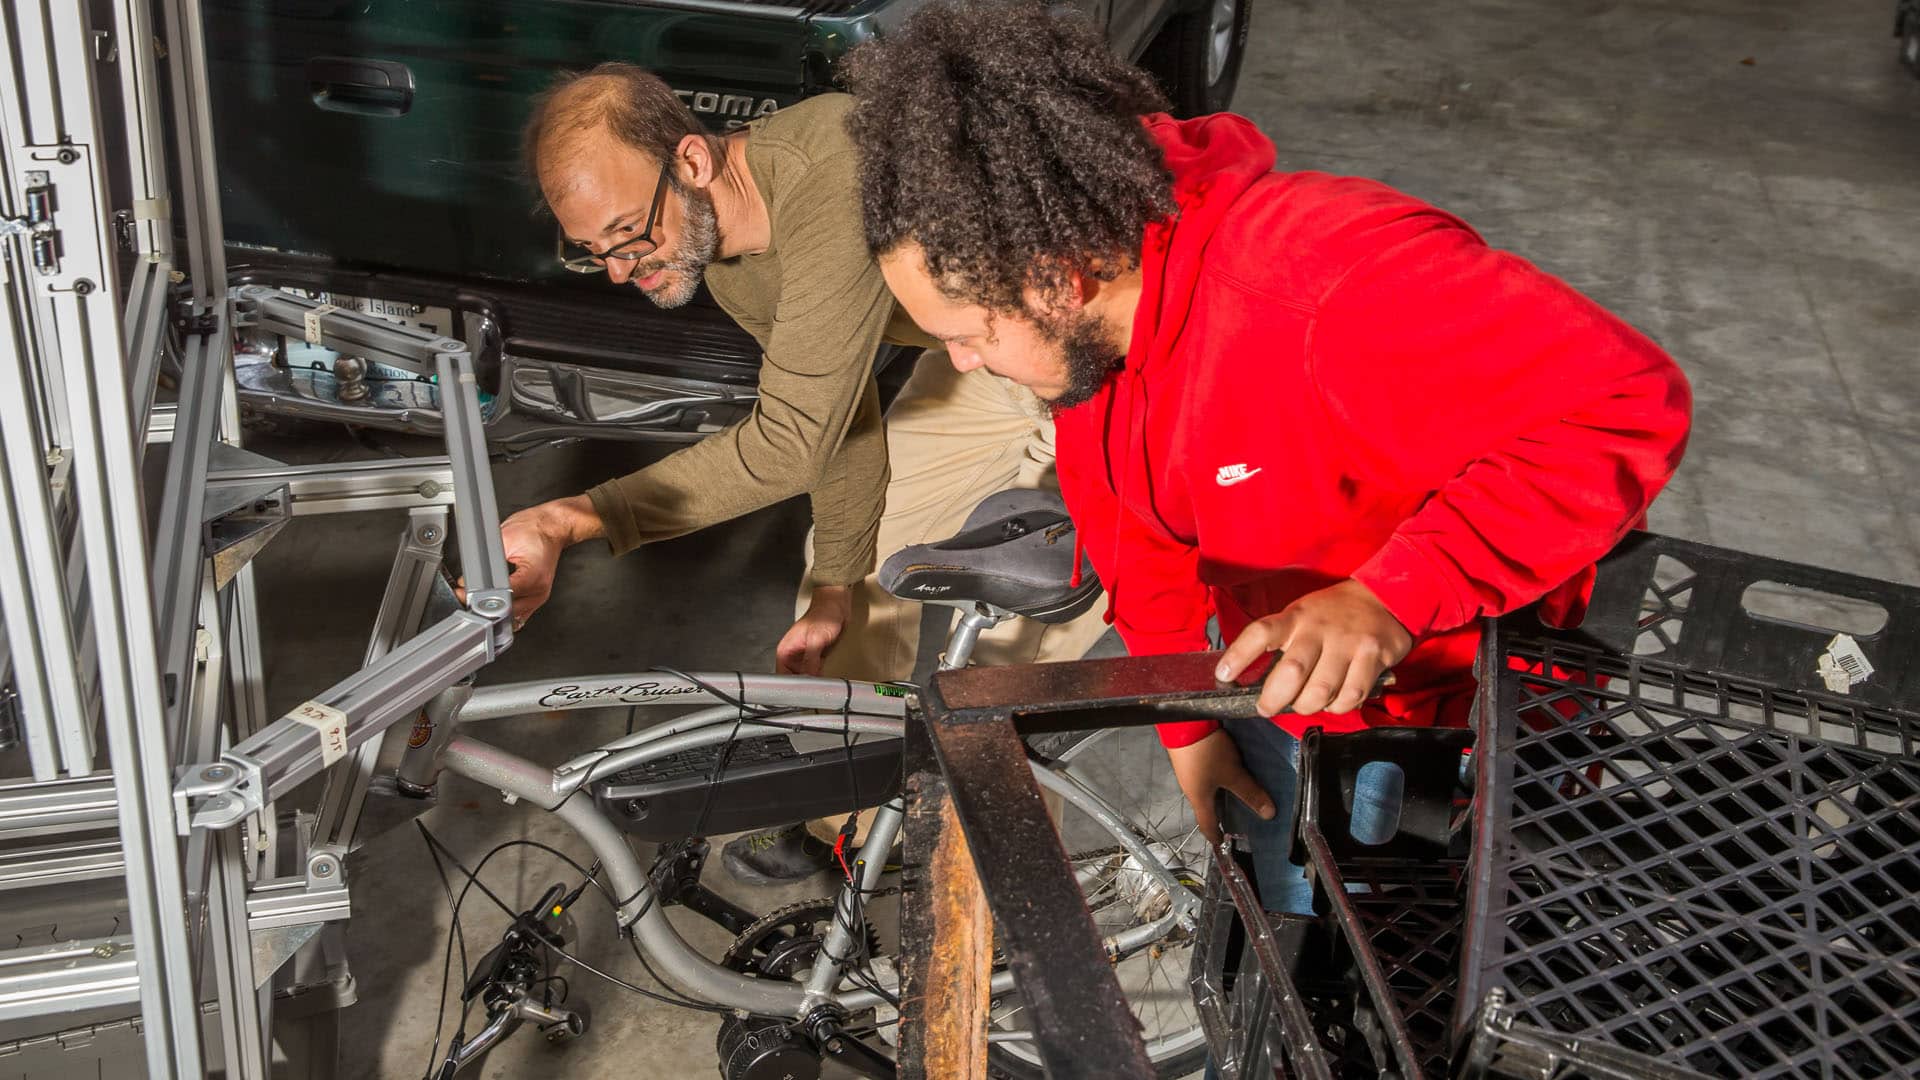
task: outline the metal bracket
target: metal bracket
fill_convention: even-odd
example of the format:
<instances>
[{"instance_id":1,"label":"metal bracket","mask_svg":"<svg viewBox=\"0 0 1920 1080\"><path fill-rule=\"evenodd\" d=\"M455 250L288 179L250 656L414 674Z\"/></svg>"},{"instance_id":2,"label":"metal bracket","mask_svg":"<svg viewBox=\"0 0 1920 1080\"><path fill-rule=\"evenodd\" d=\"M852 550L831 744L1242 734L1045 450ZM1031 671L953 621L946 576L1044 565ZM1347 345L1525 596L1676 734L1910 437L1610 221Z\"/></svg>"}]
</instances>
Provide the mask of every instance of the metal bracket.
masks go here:
<instances>
[{"instance_id":1,"label":"metal bracket","mask_svg":"<svg viewBox=\"0 0 1920 1080\"><path fill-rule=\"evenodd\" d=\"M49 172L36 170L27 173L28 183L22 194L26 213L23 217L0 222L0 235L27 237L31 261L42 275L58 273L60 256L59 232L53 221L54 189ZM77 156L59 160L69 161L77 160ZM74 154L70 147L66 153Z\"/></svg>"},{"instance_id":2,"label":"metal bracket","mask_svg":"<svg viewBox=\"0 0 1920 1080\"><path fill-rule=\"evenodd\" d=\"M78 208L87 207L91 201L94 162L88 146L77 144L31 145L22 148L26 169L20 195L25 214L14 221L25 224L23 232L33 266L49 289L87 295L102 287L107 277L90 243L67 244L58 220L63 202Z\"/></svg>"}]
</instances>

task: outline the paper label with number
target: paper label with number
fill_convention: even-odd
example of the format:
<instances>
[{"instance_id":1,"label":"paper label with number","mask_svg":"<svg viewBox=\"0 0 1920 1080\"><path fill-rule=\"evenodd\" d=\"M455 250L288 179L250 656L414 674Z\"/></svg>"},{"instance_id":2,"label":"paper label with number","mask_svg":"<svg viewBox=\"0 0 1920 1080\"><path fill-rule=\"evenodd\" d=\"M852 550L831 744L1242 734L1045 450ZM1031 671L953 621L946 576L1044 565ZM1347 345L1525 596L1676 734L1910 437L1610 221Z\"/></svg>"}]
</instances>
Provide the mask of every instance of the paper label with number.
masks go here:
<instances>
[{"instance_id":1,"label":"paper label with number","mask_svg":"<svg viewBox=\"0 0 1920 1080\"><path fill-rule=\"evenodd\" d=\"M319 735L324 766L330 766L345 756L348 751L346 730L348 718L344 711L311 700L294 708L286 715L302 724L314 728Z\"/></svg>"}]
</instances>

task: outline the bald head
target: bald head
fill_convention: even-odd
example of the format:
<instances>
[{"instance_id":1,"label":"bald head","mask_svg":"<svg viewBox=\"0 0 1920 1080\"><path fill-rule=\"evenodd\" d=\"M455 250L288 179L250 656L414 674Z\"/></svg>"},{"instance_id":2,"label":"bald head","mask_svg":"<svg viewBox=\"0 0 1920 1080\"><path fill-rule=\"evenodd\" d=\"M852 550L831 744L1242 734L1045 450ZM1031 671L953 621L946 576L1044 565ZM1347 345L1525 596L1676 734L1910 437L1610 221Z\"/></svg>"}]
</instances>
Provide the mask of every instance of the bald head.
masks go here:
<instances>
[{"instance_id":1,"label":"bald head","mask_svg":"<svg viewBox=\"0 0 1920 1080\"><path fill-rule=\"evenodd\" d=\"M697 119L662 79L632 64L608 62L583 73L565 74L537 98L522 137L528 175L538 183L549 201L572 182L566 165L591 145L612 139L667 167L685 136L706 134Z\"/></svg>"}]
</instances>

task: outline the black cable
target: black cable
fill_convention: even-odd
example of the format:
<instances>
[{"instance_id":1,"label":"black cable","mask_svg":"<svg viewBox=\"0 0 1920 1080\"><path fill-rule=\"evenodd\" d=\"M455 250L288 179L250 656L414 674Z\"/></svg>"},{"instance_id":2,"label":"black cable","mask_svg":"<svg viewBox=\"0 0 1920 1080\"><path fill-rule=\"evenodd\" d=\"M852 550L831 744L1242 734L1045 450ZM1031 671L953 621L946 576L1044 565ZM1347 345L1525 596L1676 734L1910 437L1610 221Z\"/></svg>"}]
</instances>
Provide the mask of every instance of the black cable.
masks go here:
<instances>
[{"instance_id":1,"label":"black cable","mask_svg":"<svg viewBox=\"0 0 1920 1080\"><path fill-rule=\"evenodd\" d=\"M563 976L556 974L550 974L530 984L529 988L557 982L561 987L559 1000L549 1003L564 1005L570 997L571 991L570 982Z\"/></svg>"},{"instance_id":2,"label":"black cable","mask_svg":"<svg viewBox=\"0 0 1920 1080\"><path fill-rule=\"evenodd\" d=\"M457 933L459 944L463 974L470 969L462 930L458 916L458 907L446 877L444 867L434 849L435 842L422 823L416 819L416 823L425 838L452 913L452 919L443 956L442 986L436 1016L436 1029L430 1052L428 1065L423 1073L423 1080L432 1077L444 1026L444 1014L453 946ZM464 1013L462 1023L464 1029Z\"/></svg>"},{"instance_id":3,"label":"black cable","mask_svg":"<svg viewBox=\"0 0 1920 1080\"><path fill-rule=\"evenodd\" d=\"M627 938L632 952L648 975L663 987L671 986L651 965L636 939L629 934ZM732 1014L740 1010L718 1005L694 1002L681 996L685 1007L694 1008L704 1011L726 1014Z\"/></svg>"},{"instance_id":4,"label":"black cable","mask_svg":"<svg viewBox=\"0 0 1920 1080\"><path fill-rule=\"evenodd\" d=\"M698 833L704 835L720 778L724 775L734 753L741 726L745 722L748 706L745 700L744 677L741 673L735 672L740 697L731 701L737 710L733 728L722 745L713 770L709 777L703 796L701 812L696 819ZM696 679L692 676L669 669L661 669L706 689L710 693L728 700L715 688Z\"/></svg>"},{"instance_id":5,"label":"black cable","mask_svg":"<svg viewBox=\"0 0 1920 1080\"><path fill-rule=\"evenodd\" d=\"M495 854L512 847L529 847L546 853L564 862L581 875L586 882L592 885L612 904L614 896L598 876L602 864L598 860L590 867L584 867L562 851L537 841L518 839L501 842L489 851L473 870L468 870L448 848L434 837L427 833L431 845L438 847L462 874L469 877L476 886L507 914L517 917L520 913L502 900L477 879L478 873ZM421 832L426 833L425 827L421 825Z\"/></svg>"},{"instance_id":6,"label":"black cable","mask_svg":"<svg viewBox=\"0 0 1920 1080\"><path fill-rule=\"evenodd\" d=\"M467 869L454 854L436 839L416 819L416 824L432 846L437 847L467 879L467 884L463 887L454 907L456 917L468 892L475 887L510 917L517 917L519 913L479 880L478 875L490 859L506 848L520 844L535 845L533 841L507 841L490 850L472 870Z\"/></svg>"},{"instance_id":7,"label":"black cable","mask_svg":"<svg viewBox=\"0 0 1920 1080\"><path fill-rule=\"evenodd\" d=\"M856 813L862 808L857 771L852 758L851 709L852 681L842 678L845 694L841 711L843 752L853 803Z\"/></svg>"},{"instance_id":8,"label":"black cable","mask_svg":"<svg viewBox=\"0 0 1920 1080\"><path fill-rule=\"evenodd\" d=\"M753 711L767 713L785 711L784 707L752 705L745 701L744 683L743 674L734 672L740 688L738 697L731 696L705 680L671 667L655 665L654 669L679 678L699 688L725 704L733 705L742 712Z\"/></svg>"},{"instance_id":9,"label":"black cable","mask_svg":"<svg viewBox=\"0 0 1920 1080\"><path fill-rule=\"evenodd\" d=\"M568 855L540 842L520 839L505 841L488 851L472 870L468 870L449 850L420 825L422 833L428 836L430 844L445 852L448 858L469 880L455 903L455 917L468 889L476 886L508 915L517 919L520 913L504 902L480 881L478 875L495 855L511 847L528 847L548 853L569 865L595 886L612 908L616 916L623 905L615 902L612 893L593 874ZM537 943L590 972L658 1002L701 1011L732 1013L732 1009L694 1000L678 994L642 959L642 964L653 978L669 989L667 994L656 993L607 975L541 938L536 937ZM443 972L443 1001L445 990L445 977Z\"/></svg>"},{"instance_id":10,"label":"black cable","mask_svg":"<svg viewBox=\"0 0 1920 1080\"><path fill-rule=\"evenodd\" d=\"M641 996L663 1003L701 1011L726 1015L731 1015L735 1010L724 1006L702 1003L666 996L639 986L597 968L563 949L548 942L541 941L542 946L569 962L606 981Z\"/></svg>"}]
</instances>

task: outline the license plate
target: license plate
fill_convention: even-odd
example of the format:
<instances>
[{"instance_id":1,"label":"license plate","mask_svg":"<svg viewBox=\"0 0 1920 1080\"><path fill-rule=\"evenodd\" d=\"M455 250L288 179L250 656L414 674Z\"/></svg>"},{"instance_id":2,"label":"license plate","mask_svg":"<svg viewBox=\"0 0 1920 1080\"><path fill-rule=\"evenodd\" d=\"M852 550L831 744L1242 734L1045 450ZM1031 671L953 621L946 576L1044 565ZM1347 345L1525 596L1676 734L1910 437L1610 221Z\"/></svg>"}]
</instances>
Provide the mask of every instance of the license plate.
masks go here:
<instances>
[{"instance_id":1,"label":"license plate","mask_svg":"<svg viewBox=\"0 0 1920 1080\"><path fill-rule=\"evenodd\" d=\"M438 412L440 405L436 376L375 362L368 364L364 379L366 394L352 403L378 409L397 410L423 409ZM392 321L439 336L461 338L453 311L446 308L307 290L287 290L313 300ZM284 352L288 374L299 393L321 400L340 401L340 385L334 375L334 366L340 355L332 350L288 337ZM480 393L483 419L491 416L493 408L492 394Z\"/></svg>"},{"instance_id":2,"label":"license plate","mask_svg":"<svg viewBox=\"0 0 1920 1080\"><path fill-rule=\"evenodd\" d=\"M458 338L462 337L452 311L446 308L379 299L309 291L309 298L344 309L375 316L438 335Z\"/></svg>"}]
</instances>

